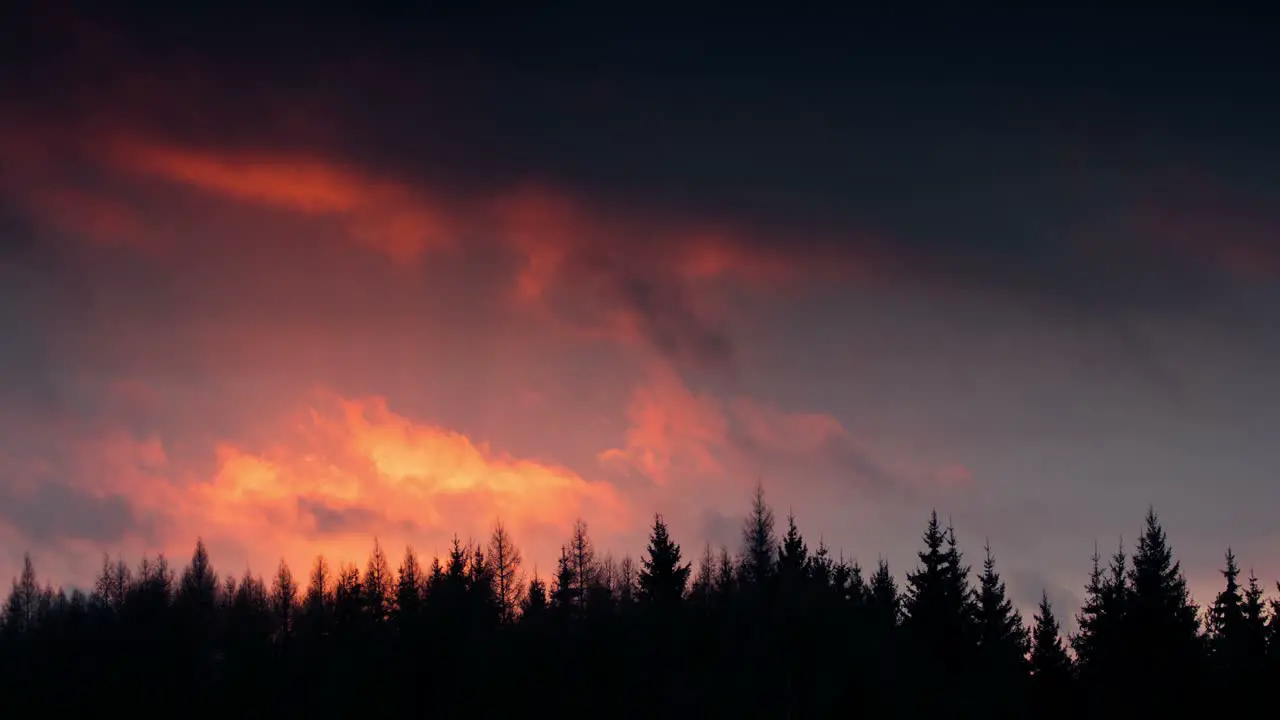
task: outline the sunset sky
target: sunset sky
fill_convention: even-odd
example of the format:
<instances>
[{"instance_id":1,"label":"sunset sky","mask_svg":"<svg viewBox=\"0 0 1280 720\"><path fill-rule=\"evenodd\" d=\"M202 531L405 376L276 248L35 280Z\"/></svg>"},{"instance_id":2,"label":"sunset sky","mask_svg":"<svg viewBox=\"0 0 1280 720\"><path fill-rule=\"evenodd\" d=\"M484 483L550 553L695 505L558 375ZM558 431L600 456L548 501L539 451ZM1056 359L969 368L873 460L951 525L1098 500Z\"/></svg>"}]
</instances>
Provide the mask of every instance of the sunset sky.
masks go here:
<instances>
[{"instance_id":1,"label":"sunset sky","mask_svg":"<svg viewBox=\"0 0 1280 720\"><path fill-rule=\"evenodd\" d=\"M1074 612L1096 541L1105 553L1136 536L1149 503L1157 508L1200 602L1214 589L1226 545L1271 588L1280 573L1280 94L1280 64L1264 24L1251 17L1050 12L908 16L629 15L608 4L575 13L344 15L317 3L300 13L182 3L107 14L98 3L20 2L0 19L0 575L10 578L29 549L44 579L85 586L107 552L130 560L159 551L181 564L203 535L221 572L271 571L282 556L300 573L316 554L363 563L376 536L396 560L408 543L427 556L443 552L452 534L480 539L500 517L544 577L579 516L602 549L639 554L655 510L694 558L707 542L736 549L752 486L759 480L781 520L791 508L808 538L871 566L883 555L899 575L910 567L930 508L951 519L974 564L988 538L1019 606L1028 611L1043 589Z\"/></svg>"}]
</instances>

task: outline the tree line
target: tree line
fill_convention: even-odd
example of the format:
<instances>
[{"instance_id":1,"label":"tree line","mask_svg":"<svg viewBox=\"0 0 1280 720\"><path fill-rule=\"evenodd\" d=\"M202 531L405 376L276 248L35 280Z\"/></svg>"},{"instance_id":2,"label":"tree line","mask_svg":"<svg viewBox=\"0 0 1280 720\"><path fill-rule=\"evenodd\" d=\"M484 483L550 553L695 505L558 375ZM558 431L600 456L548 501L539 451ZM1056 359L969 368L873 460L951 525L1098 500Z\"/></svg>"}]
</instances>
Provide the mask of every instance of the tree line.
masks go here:
<instances>
[{"instance_id":1,"label":"tree line","mask_svg":"<svg viewBox=\"0 0 1280 720\"><path fill-rule=\"evenodd\" d=\"M525 576L519 548L500 522L486 543L454 542L448 554L425 565L409 547L395 568L377 541L363 568L318 557L301 579L282 561L269 581L249 573L219 577L202 541L180 572L161 554L130 565L106 557L91 592L41 586L29 554L7 600L0 632L0 704L64 712L329 715L394 711L449 717L549 712L648 718L664 714L783 718L854 717L884 712L941 713L962 717L1065 717L1087 712L1181 713L1198 706L1226 712L1272 705L1270 681L1280 679L1280 599L1268 600L1253 573L1245 580L1231 550L1226 551L1223 588L1203 611L1194 604L1157 514L1149 510L1137 545L1104 559L1095 551L1075 632L1064 635L1056 610L1045 595L1028 621L1014 608L988 546L975 573L957 544L955 530L930 515L916 565L898 579L884 559L867 568L807 543L791 515L780 533L762 490L757 487L737 551L707 546L695 566L657 515L640 562L597 554L584 521L576 522L551 577Z\"/></svg>"}]
</instances>

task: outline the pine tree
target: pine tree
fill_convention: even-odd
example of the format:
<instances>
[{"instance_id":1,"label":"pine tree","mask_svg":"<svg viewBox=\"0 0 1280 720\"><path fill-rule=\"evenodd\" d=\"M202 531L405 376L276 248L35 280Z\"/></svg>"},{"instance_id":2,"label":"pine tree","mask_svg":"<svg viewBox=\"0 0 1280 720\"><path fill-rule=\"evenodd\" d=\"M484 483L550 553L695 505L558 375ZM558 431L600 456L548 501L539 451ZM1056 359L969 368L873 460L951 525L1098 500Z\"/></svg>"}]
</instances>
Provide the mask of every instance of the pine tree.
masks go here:
<instances>
[{"instance_id":1,"label":"pine tree","mask_svg":"<svg viewBox=\"0 0 1280 720\"><path fill-rule=\"evenodd\" d=\"M886 635L899 625L902 619L902 598L887 560L881 558L878 562L876 571L872 577L868 591L867 602L868 621Z\"/></svg>"},{"instance_id":2,"label":"pine tree","mask_svg":"<svg viewBox=\"0 0 1280 720\"><path fill-rule=\"evenodd\" d=\"M468 546L464 546L458 536L453 536L449 553L446 559L441 578L439 592L432 595L438 595L438 605L439 611L445 619L461 617L467 610L467 592L469 581L468 565L470 552Z\"/></svg>"},{"instance_id":3,"label":"pine tree","mask_svg":"<svg viewBox=\"0 0 1280 720\"><path fill-rule=\"evenodd\" d=\"M574 580L574 602L580 608L585 609L591 589L596 585L599 579L599 567L596 561L595 550L587 531L587 524L579 518L575 523L572 537L568 546Z\"/></svg>"},{"instance_id":4,"label":"pine tree","mask_svg":"<svg viewBox=\"0 0 1280 720\"><path fill-rule=\"evenodd\" d=\"M190 563L184 570L180 580L178 593L180 598L194 608L212 608L215 602L218 585L218 577L211 564L206 547L201 539L198 539Z\"/></svg>"},{"instance_id":5,"label":"pine tree","mask_svg":"<svg viewBox=\"0 0 1280 720\"><path fill-rule=\"evenodd\" d=\"M1086 600L1076 619L1080 631L1070 640L1077 657L1077 662L1082 678L1095 686L1116 680L1126 660L1125 624L1128 607L1127 558L1121 546L1113 556L1109 566L1110 575L1103 569L1099 552L1095 546L1089 581L1085 588Z\"/></svg>"},{"instance_id":6,"label":"pine tree","mask_svg":"<svg viewBox=\"0 0 1280 720\"><path fill-rule=\"evenodd\" d=\"M1062 692L1070 678L1071 662L1061 638L1059 624L1054 615L1047 593L1042 593L1042 599L1037 612L1034 616L1034 626L1031 635L1031 652L1030 659L1031 671L1039 686L1049 688L1050 696Z\"/></svg>"},{"instance_id":7,"label":"pine tree","mask_svg":"<svg viewBox=\"0 0 1280 720\"><path fill-rule=\"evenodd\" d=\"M818 547L812 556L808 558L805 564L805 575L815 588L822 590L831 589L836 581L837 564L824 540L820 538Z\"/></svg>"},{"instance_id":8,"label":"pine tree","mask_svg":"<svg viewBox=\"0 0 1280 720\"><path fill-rule=\"evenodd\" d=\"M5 606L4 617L4 627L7 632L19 634L34 632L38 622L41 590L37 582L34 566L29 553L24 553L22 574L13 580L12 590Z\"/></svg>"},{"instance_id":9,"label":"pine tree","mask_svg":"<svg viewBox=\"0 0 1280 720\"><path fill-rule=\"evenodd\" d=\"M1209 638L1216 666L1222 672L1230 674L1240 670L1244 655L1246 628L1245 624L1244 601L1238 581L1239 571L1234 554L1228 547L1225 557L1226 566L1221 572L1225 580L1225 587L1219 592L1209 610L1208 624Z\"/></svg>"},{"instance_id":10,"label":"pine tree","mask_svg":"<svg viewBox=\"0 0 1280 720\"><path fill-rule=\"evenodd\" d=\"M422 612L423 597L426 581L416 554L412 546L406 546L404 557L398 569L395 595L396 599L393 614L397 625L404 631L411 631Z\"/></svg>"},{"instance_id":11,"label":"pine tree","mask_svg":"<svg viewBox=\"0 0 1280 720\"><path fill-rule=\"evenodd\" d=\"M1165 533L1153 509L1149 509L1145 521L1145 528L1139 540L1128 575L1131 590L1126 620L1132 641L1128 647L1137 673L1144 677L1163 677L1175 685L1162 699L1173 707L1189 689L1187 685L1199 670L1202 649L1197 608L1190 600L1186 582L1167 542Z\"/></svg>"},{"instance_id":12,"label":"pine tree","mask_svg":"<svg viewBox=\"0 0 1280 720\"><path fill-rule=\"evenodd\" d=\"M739 567L735 562L726 546L721 546L716 566L715 592L721 601L736 592L738 588L738 578L742 573Z\"/></svg>"},{"instance_id":13,"label":"pine tree","mask_svg":"<svg viewBox=\"0 0 1280 720\"><path fill-rule=\"evenodd\" d=\"M1030 649L1028 633L1020 616L1007 596L1006 587L995 568L995 561L988 543L984 548L986 555L980 580L978 614L980 633L980 648L988 668L998 673L1017 676L1025 673L1025 658Z\"/></svg>"},{"instance_id":14,"label":"pine tree","mask_svg":"<svg viewBox=\"0 0 1280 720\"><path fill-rule=\"evenodd\" d=\"M691 582L689 597L699 613L706 614L711 610L714 594L717 559L710 543L706 543L696 571Z\"/></svg>"},{"instance_id":15,"label":"pine tree","mask_svg":"<svg viewBox=\"0 0 1280 720\"><path fill-rule=\"evenodd\" d=\"M576 601L577 594L577 576L575 572L572 557L567 546L562 546L557 566L557 571L550 601L550 607L562 616L570 615L578 605Z\"/></svg>"},{"instance_id":16,"label":"pine tree","mask_svg":"<svg viewBox=\"0 0 1280 720\"><path fill-rule=\"evenodd\" d=\"M1244 664L1253 673L1260 672L1265 665L1267 648L1266 629L1266 610L1263 599L1263 593L1256 576L1251 570L1244 596L1243 611L1244 616L1242 650Z\"/></svg>"},{"instance_id":17,"label":"pine tree","mask_svg":"<svg viewBox=\"0 0 1280 720\"><path fill-rule=\"evenodd\" d=\"M218 639L215 627L217 619L219 582L202 539L197 539L189 564L183 569L174 601L177 643L184 651L182 672L179 681L183 689L193 693L209 690L209 681L217 651ZM114 587L113 592L124 594L122 587Z\"/></svg>"},{"instance_id":18,"label":"pine tree","mask_svg":"<svg viewBox=\"0 0 1280 720\"><path fill-rule=\"evenodd\" d=\"M540 621L546 612L548 605L547 590L545 582L540 579L535 572L529 583L527 590L523 593L520 609L520 618L522 622L534 623Z\"/></svg>"},{"instance_id":19,"label":"pine tree","mask_svg":"<svg viewBox=\"0 0 1280 720\"><path fill-rule=\"evenodd\" d=\"M113 613L118 616L121 611L128 587L131 582L131 571L122 559L112 562L108 554L104 553L102 567L99 575L95 581L95 585L92 600L98 606ZM216 577L213 586L216 593Z\"/></svg>"},{"instance_id":20,"label":"pine tree","mask_svg":"<svg viewBox=\"0 0 1280 720\"><path fill-rule=\"evenodd\" d=\"M427 573L424 591L424 600L426 605L432 605L438 602L444 592L445 582L445 573L439 557L433 557L430 568Z\"/></svg>"},{"instance_id":21,"label":"pine tree","mask_svg":"<svg viewBox=\"0 0 1280 720\"><path fill-rule=\"evenodd\" d=\"M1272 669L1280 668L1280 597L1270 600L1270 616L1266 623L1267 651ZM1278 593L1280 593L1280 582L1277 582L1276 587Z\"/></svg>"},{"instance_id":22,"label":"pine tree","mask_svg":"<svg viewBox=\"0 0 1280 720\"><path fill-rule=\"evenodd\" d=\"M943 696L959 690L968 675L973 672L977 653L976 611L973 591L968 582L968 568L964 566L951 529L943 532L934 511L923 535L925 549L918 554L920 566L908 575L902 629L912 647L914 660L919 666L917 670L927 682L936 683L947 692L917 698L925 705L912 709L917 712L932 712L942 707Z\"/></svg>"},{"instance_id":23,"label":"pine tree","mask_svg":"<svg viewBox=\"0 0 1280 720\"><path fill-rule=\"evenodd\" d=\"M918 554L920 567L907 575L907 589L904 605L904 628L919 642L934 646L936 651L953 660L959 659L973 635L973 593L967 578L968 571L956 546L953 531L942 531L936 511L932 513L923 538L926 548Z\"/></svg>"},{"instance_id":24,"label":"pine tree","mask_svg":"<svg viewBox=\"0 0 1280 720\"><path fill-rule=\"evenodd\" d=\"M690 564L681 562L682 558L680 546L671 539L666 525L661 515L655 515L653 528L651 532L646 556L641 561L642 568L638 577L640 602L667 613L678 607L685 594L691 570Z\"/></svg>"},{"instance_id":25,"label":"pine tree","mask_svg":"<svg viewBox=\"0 0 1280 720\"><path fill-rule=\"evenodd\" d=\"M798 530L795 519L794 514L788 513L787 519L788 529L778 549L778 571L788 581L793 583L797 582L804 572L808 564L809 557L808 548Z\"/></svg>"},{"instance_id":26,"label":"pine tree","mask_svg":"<svg viewBox=\"0 0 1280 720\"><path fill-rule=\"evenodd\" d=\"M471 547L468 568L467 592L469 600L468 605L476 626L486 628L501 621L501 609L495 591L495 577L492 565L479 544L475 544Z\"/></svg>"},{"instance_id":27,"label":"pine tree","mask_svg":"<svg viewBox=\"0 0 1280 720\"><path fill-rule=\"evenodd\" d=\"M307 614L314 618L318 618L326 613L330 598L330 586L331 582L329 565L323 555L318 555L313 563L309 578L309 582L303 598L304 608Z\"/></svg>"},{"instance_id":28,"label":"pine tree","mask_svg":"<svg viewBox=\"0 0 1280 720\"><path fill-rule=\"evenodd\" d=\"M285 642L294 634L296 622L295 618L297 603L298 589L286 561L282 558L278 567L269 596L269 600L275 623L277 639L281 642Z\"/></svg>"},{"instance_id":29,"label":"pine tree","mask_svg":"<svg viewBox=\"0 0 1280 720\"><path fill-rule=\"evenodd\" d=\"M338 569L333 591L333 613L335 624L350 633L351 629L363 627L360 617L368 615L359 570L355 565L345 564Z\"/></svg>"},{"instance_id":30,"label":"pine tree","mask_svg":"<svg viewBox=\"0 0 1280 720\"><path fill-rule=\"evenodd\" d=\"M494 579L494 591L499 605L502 623L512 623L520 606L525 587L521 572L522 555L500 519L495 525L489 542L489 553Z\"/></svg>"},{"instance_id":31,"label":"pine tree","mask_svg":"<svg viewBox=\"0 0 1280 720\"><path fill-rule=\"evenodd\" d=\"M392 577L389 563L376 537L368 560L361 586L363 604L370 619L377 623L382 623L389 617Z\"/></svg>"},{"instance_id":32,"label":"pine tree","mask_svg":"<svg viewBox=\"0 0 1280 720\"><path fill-rule=\"evenodd\" d=\"M620 607L625 609L631 606L637 599L639 576L633 559L630 554L626 554L618 564L614 585L614 594Z\"/></svg>"},{"instance_id":33,"label":"pine tree","mask_svg":"<svg viewBox=\"0 0 1280 720\"><path fill-rule=\"evenodd\" d=\"M764 586L772 577L776 568L776 558L777 542L774 532L774 513L765 501L763 486L758 483L753 495L751 511L744 522L742 559L739 569L744 586Z\"/></svg>"}]
</instances>

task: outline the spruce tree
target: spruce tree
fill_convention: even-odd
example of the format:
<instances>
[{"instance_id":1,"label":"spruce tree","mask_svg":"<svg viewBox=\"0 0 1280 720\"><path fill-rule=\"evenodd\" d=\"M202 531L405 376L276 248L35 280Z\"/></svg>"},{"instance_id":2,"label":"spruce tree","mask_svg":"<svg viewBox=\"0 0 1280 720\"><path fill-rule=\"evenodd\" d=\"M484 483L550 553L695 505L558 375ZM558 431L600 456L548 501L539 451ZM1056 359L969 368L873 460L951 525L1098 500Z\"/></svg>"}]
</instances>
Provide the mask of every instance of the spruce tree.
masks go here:
<instances>
[{"instance_id":1,"label":"spruce tree","mask_svg":"<svg viewBox=\"0 0 1280 720\"><path fill-rule=\"evenodd\" d=\"M957 660L964 656L966 647L973 638L973 593L968 583L967 572L955 542L954 531L942 531L936 511L931 516L923 537L926 548L918 553L920 564L915 571L908 573L903 625L916 641L930 647L941 657Z\"/></svg>"},{"instance_id":2,"label":"spruce tree","mask_svg":"<svg viewBox=\"0 0 1280 720\"><path fill-rule=\"evenodd\" d=\"M714 595L717 559L710 543L706 543L690 588L690 599L699 612L704 615L710 611Z\"/></svg>"},{"instance_id":3,"label":"spruce tree","mask_svg":"<svg viewBox=\"0 0 1280 720\"><path fill-rule=\"evenodd\" d=\"M1100 555L1095 545L1089 581L1085 589L1085 602L1077 617L1078 633L1071 639L1081 677L1095 690L1117 679L1125 660L1126 641L1124 627L1128 602L1127 559L1122 549L1118 549L1110 563L1109 572L1102 567Z\"/></svg>"},{"instance_id":4,"label":"spruce tree","mask_svg":"<svg viewBox=\"0 0 1280 720\"><path fill-rule=\"evenodd\" d=\"M690 563L682 563L681 547L671 539L666 525L661 515L655 515L646 555L641 561L642 566L638 576L640 602L652 608L667 612L677 608L685 595L691 571Z\"/></svg>"},{"instance_id":5,"label":"spruce tree","mask_svg":"<svg viewBox=\"0 0 1280 720\"><path fill-rule=\"evenodd\" d=\"M717 595L722 601L736 592L739 588L738 578L742 573L730 553L727 546L721 546L716 565L715 590Z\"/></svg>"},{"instance_id":6,"label":"spruce tree","mask_svg":"<svg viewBox=\"0 0 1280 720\"><path fill-rule=\"evenodd\" d=\"M403 632L414 632L422 614L426 583L420 563L412 546L406 546L404 557L398 569L393 614L397 626Z\"/></svg>"},{"instance_id":7,"label":"spruce tree","mask_svg":"<svg viewBox=\"0 0 1280 720\"><path fill-rule=\"evenodd\" d=\"M896 628L902 619L902 598L887 560L881 558L878 562L876 572L872 575L867 596L867 612L869 623L886 635Z\"/></svg>"},{"instance_id":8,"label":"spruce tree","mask_svg":"<svg viewBox=\"0 0 1280 720\"><path fill-rule=\"evenodd\" d=\"M368 560L364 577L361 583L364 605L370 619L376 623L382 623L389 617L392 592L392 575L389 563L376 537Z\"/></svg>"},{"instance_id":9,"label":"spruce tree","mask_svg":"<svg viewBox=\"0 0 1280 720\"><path fill-rule=\"evenodd\" d=\"M986 555L980 580L978 614L980 637L980 646L987 668L994 672L1008 676L1019 676L1026 673L1025 659L1029 649L1029 636L1020 616L1007 596L1006 586L995 568L995 559L988 544L985 548Z\"/></svg>"},{"instance_id":10,"label":"spruce tree","mask_svg":"<svg viewBox=\"0 0 1280 720\"><path fill-rule=\"evenodd\" d=\"M562 545L550 600L550 606L560 617L569 616L578 606L577 599L577 576L575 572L572 558L568 546Z\"/></svg>"},{"instance_id":11,"label":"spruce tree","mask_svg":"<svg viewBox=\"0 0 1280 720\"><path fill-rule=\"evenodd\" d=\"M785 581L795 583L799 581L808 566L809 555L808 548L798 530L795 519L794 514L788 513L787 519L788 529L778 549L778 569Z\"/></svg>"},{"instance_id":12,"label":"spruce tree","mask_svg":"<svg viewBox=\"0 0 1280 720\"><path fill-rule=\"evenodd\" d=\"M1244 622L1242 647L1243 661L1251 673L1260 672L1265 665L1267 648L1266 627L1266 610L1263 598L1263 593L1256 576L1251 570L1244 596L1243 609Z\"/></svg>"},{"instance_id":13,"label":"spruce tree","mask_svg":"<svg viewBox=\"0 0 1280 720\"><path fill-rule=\"evenodd\" d=\"M1216 596L1208 614L1208 630L1215 667L1221 672L1229 675L1239 671L1244 657L1246 631L1244 602L1238 582L1239 570L1234 553L1228 548L1225 557L1226 564L1222 572L1226 585Z\"/></svg>"},{"instance_id":14,"label":"spruce tree","mask_svg":"<svg viewBox=\"0 0 1280 720\"><path fill-rule=\"evenodd\" d=\"M739 569L744 586L763 586L771 579L776 569L776 558L777 542L774 531L774 513L765 501L763 485L757 484L752 501L752 508L743 525L743 549L741 563Z\"/></svg>"},{"instance_id":15,"label":"spruce tree","mask_svg":"<svg viewBox=\"0 0 1280 720\"><path fill-rule=\"evenodd\" d=\"M1280 669L1280 596L1269 601L1270 615L1266 624L1267 652L1270 666L1273 670ZM1277 593L1280 594L1280 582L1276 582Z\"/></svg>"},{"instance_id":16,"label":"spruce tree","mask_svg":"<svg viewBox=\"0 0 1280 720\"><path fill-rule=\"evenodd\" d=\"M269 599L275 627L275 635L277 642L285 643L294 635L296 627L296 614L298 589L286 561L282 558L278 566L269 595Z\"/></svg>"},{"instance_id":17,"label":"spruce tree","mask_svg":"<svg viewBox=\"0 0 1280 720\"><path fill-rule=\"evenodd\" d=\"M1071 673L1071 661L1064 646L1060 632L1060 626L1054 615L1047 593L1042 593L1042 598L1034 618L1034 624L1031 636L1031 648L1030 661L1031 671L1038 685L1047 686L1055 693L1063 691Z\"/></svg>"},{"instance_id":18,"label":"spruce tree","mask_svg":"<svg viewBox=\"0 0 1280 720\"><path fill-rule=\"evenodd\" d=\"M1174 685L1162 699L1170 708L1187 697L1190 690L1188 686L1200 669L1202 648L1197 607L1190 600L1186 581L1167 541L1165 533L1153 509L1149 509L1128 575L1130 585L1129 604L1126 621L1130 635L1129 651L1132 664L1132 682L1138 684L1151 677L1161 677Z\"/></svg>"},{"instance_id":19,"label":"spruce tree","mask_svg":"<svg viewBox=\"0 0 1280 720\"><path fill-rule=\"evenodd\" d=\"M470 549L467 584L468 607L478 628L489 628L501 621L501 607L495 591L495 576L493 567L480 545L476 544Z\"/></svg>"},{"instance_id":20,"label":"spruce tree","mask_svg":"<svg viewBox=\"0 0 1280 720\"><path fill-rule=\"evenodd\" d=\"M318 555L312 566L307 587L304 594L303 603L306 613L313 616L320 616L324 613L331 600L331 575L328 563L323 555Z\"/></svg>"}]
</instances>

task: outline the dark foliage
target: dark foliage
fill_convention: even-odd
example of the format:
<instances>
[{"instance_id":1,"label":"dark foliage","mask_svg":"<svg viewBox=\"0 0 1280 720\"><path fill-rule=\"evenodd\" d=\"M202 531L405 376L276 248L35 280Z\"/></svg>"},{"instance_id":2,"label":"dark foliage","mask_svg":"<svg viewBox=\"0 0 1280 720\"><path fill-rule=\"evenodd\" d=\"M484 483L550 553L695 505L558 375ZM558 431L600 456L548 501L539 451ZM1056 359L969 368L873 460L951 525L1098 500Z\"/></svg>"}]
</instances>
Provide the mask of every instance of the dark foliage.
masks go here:
<instances>
[{"instance_id":1,"label":"dark foliage","mask_svg":"<svg viewBox=\"0 0 1280 720\"><path fill-rule=\"evenodd\" d=\"M805 541L793 515L779 539L772 514L759 487L745 521L740 554L705 546L695 569L658 515L639 562L599 554L581 520L569 531L553 576L524 579L516 541L500 523L486 544L455 540L446 556L424 566L410 547L395 570L376 540L363 568L317 558L302 583L282 561L269 583L249 572L220 577L200 540L185 568L176 573L163 556L144 559L134 568L107 556L90 593L42 585L29 555L4 606L0 637L0 707L38 707L57 716L84 713L329 716L390 712L443 717L495 717L529 712L529 702L548 702L555 713L583 716L821 718L891 713L911 717L1060 717L1125 712L1145 717L1173 716L1191 707L1198 695L1214 693L1235 710L1260 707L1270 683L1280 676L1280 603L1267 599L1253 574L1243 586L1234 553L1226 553L1223 588L1201 618L1155 513L1150 511L1132 557L1119 549L1105 566L1096 550L1076 633L1066 639L1046 595L1028 625L1011 602L989 547L977 577L972 577L952 529L929 517L917 563L900 587L883 559L865 578L862 566Z\"/></svg>"}]
</instances>

